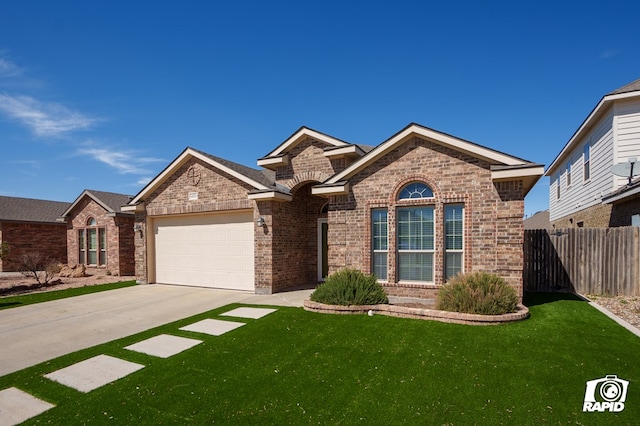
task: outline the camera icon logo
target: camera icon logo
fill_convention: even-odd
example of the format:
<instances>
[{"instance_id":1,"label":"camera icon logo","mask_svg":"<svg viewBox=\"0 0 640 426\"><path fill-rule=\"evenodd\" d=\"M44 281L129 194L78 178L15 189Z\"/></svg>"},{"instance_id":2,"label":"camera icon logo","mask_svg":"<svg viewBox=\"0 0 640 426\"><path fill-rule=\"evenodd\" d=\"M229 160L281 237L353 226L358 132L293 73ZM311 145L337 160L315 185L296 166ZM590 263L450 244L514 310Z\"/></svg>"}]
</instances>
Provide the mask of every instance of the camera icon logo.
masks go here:
<instances>
[{"instance_id":1,"label":"camera icon logo","mask_svg":"<svg viewBox=\"0 0 640 426\"><path fill-rule=\"evenodd\" d=\"M619 378L615 375L608 375L603 378L593 380L586 382L586 388L583 408L583 412L620 412L624 410L624 404L627 394L629 382Z\"/></svg>"}]
</instances>

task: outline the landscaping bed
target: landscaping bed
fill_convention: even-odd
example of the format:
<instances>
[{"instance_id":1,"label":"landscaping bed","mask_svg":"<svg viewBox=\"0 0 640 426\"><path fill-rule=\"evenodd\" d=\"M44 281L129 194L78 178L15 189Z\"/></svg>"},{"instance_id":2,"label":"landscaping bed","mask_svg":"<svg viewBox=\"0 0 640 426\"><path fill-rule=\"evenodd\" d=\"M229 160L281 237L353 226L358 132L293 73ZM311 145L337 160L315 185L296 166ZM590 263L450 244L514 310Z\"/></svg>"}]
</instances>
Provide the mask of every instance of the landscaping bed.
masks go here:
<instances>
[{"instance_id":1,"label":"landscaping bed","mask_svg":"<svg viewBox=\"0 0 640 426\"><path fill-rule=\"evenodd\" d=\"M386 304L368 305L332 305L316 302L309 300L304 300L304 309L313 312L340 314L368 314L373 315L377 314L397 317L430 320L451 323L478 325L492 325L524 320L529 317L529 311L527 307L521 304L518 305L517 312L500 315L484 315L453 312L437 310L432 308L428 308L429 304L426 302L421 308L421 304L414 301L410 302L402 302Z\"/></svg>"},{"instance_id":2,"label":"landscaping bed","mask_svg":"<svg viewBox=\"0 0 640 426\"><path fill-rule=\"evenodd\" d=\"M16 272L6 273L0 273L0 296L5 296L27 294L39 292L52 291L111 283L131 281L136 279L132 276L120 276L108 275L104 269L87 269L87 276L74 278L70 277L61 278L55 277L49 284L38 284L32 277L26 277L20 273Z\"/></svg>"}]
</instances>

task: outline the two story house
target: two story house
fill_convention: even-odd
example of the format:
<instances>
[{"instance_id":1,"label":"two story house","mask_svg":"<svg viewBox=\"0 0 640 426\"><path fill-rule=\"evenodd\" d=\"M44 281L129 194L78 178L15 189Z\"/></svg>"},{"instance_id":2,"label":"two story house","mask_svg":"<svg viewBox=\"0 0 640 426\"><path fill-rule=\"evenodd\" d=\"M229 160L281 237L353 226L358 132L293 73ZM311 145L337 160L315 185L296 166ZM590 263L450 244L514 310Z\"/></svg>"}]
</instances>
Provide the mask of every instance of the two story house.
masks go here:
<instances>
[{"instance_id":1,"label":"two story house","mask_svg":"<svg viewBox=\"0 0 640 426\"><path fill-rule=\"evenodd\" d=\"M640 158L640 78L604 96L566 144L544 174L550 177L550 220L552 228L591 227L612 227L638 225L640 221L640 180L636 177L620 176L613 173L612 168L615 164L633 163L634 170L640 171L640 163L635 162Z\"/></svg>"}]
</instances>

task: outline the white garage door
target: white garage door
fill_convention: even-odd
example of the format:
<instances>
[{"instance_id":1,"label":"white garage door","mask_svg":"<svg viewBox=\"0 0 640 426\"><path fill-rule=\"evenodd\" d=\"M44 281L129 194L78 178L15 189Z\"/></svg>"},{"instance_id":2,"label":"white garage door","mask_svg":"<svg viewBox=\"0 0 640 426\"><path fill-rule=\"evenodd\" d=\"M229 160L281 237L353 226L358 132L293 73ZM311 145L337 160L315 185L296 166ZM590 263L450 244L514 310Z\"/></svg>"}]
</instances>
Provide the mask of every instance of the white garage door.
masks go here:
<instances>
[{"instance_id":1,"label":"white garage door","mask_svg":"<svg viewBox=\"0 0 640 426\"><path fill-rule=\"evenodd\" d=\"M170 217L154 219L156 266L156 282L161 283L244 290L254 290L254 238L253 215L251 211Z\"/></svg>"}]
</instances>

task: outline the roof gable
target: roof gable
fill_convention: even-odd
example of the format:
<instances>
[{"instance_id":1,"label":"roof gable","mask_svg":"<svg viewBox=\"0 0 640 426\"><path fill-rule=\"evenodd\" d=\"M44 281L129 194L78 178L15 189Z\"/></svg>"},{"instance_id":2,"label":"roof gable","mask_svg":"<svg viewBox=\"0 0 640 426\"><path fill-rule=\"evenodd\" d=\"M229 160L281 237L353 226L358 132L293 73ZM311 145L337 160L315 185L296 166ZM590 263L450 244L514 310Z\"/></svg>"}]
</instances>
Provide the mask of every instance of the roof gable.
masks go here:
<instances>
[{"instance_id":1,"label":"roof gable","mask_svg":"<svg viewBox=\"0 0 640 426\"><path fill-rule=\"evenodd\" d=\"M523 165L529 163L525 160L515 157L506 154L432 129L427 127L412 123L370 151L364 156L341 172L335 175L326 182L328 184L335 183L348 178L352 176L375 161L405 142L416 136L423 138L435 143L470 155L474 157L482 159L492 164L510 166L514 166Z\"/></svg>"},{"instance_id":2,"label":"roof gable","mask_svg":"<svg viewBox=\"0 0 640 426\"><path fill-rule=\"evenodd\" d=\"M569 140L558 154L550 165L545 173L546 176L551 176L573 151L577 147L582 143L582 138L592 127L609 109L614 102L621 99L626 99L640 96L640 78L624 86L609 93L603 97L574 133Z\"/></svg>"},{"instance_id":3,"label":"roof gable","mask_svg":"<svg viewBox=\"0 0 640 426\"><path fill-rule=\"evenodd\" d=\"M76 199L64 212L60 217L67 217L84 197L88 197L94 201L108 213L115 214L123 213L122 206L126 205L132 198L130 195L107 192L85 189Z\"/></svg>"},{"instance_id":4,"label":"roof gable","mask_svg":"<svg viewBox=\"0 0 640 426\"><path fill-rule=\"evenodd\" d=\"M251 186L256 190L273 190L274 182L274 176L272 172L253 169L243 165L210 155L190 147L187 147L184 151L134 197L128 204L131 206L137 205L156 189L191 158L196 158L215 168L228 174Z\"/></svg>"},{"instance_id":5,"label":"roof gable","mask_svg":"<svg viewBox=\"0 0 640 426\"><path fill-rule=\"evenodd\" d=\"M57 220L69 205L69 202L62 202L14 197L0 196L0 221L34 222L41 223L61 223Z\"/></svg>"},{"instance_id":6,"label":"roof gable","mask_svg":"<svg viewBox=\"0 0 640 426\"><path fill-rule=\"evenodd\" d=\"M528 192L542 175L544 171L543 166L471 142L413 123L412 123L376 147L358 160L353 163L341 172L336 174L322 184L313 188L313 193L318 195L343 194L349 191L348 179L407 141L416 136L432 142L486 161L491 164L492 178L495 181L518 179L524 179L526 192Z\"/></svg>"},{"instance_id":7,"label":"roof gable","mask_svg":"<svg viewBox=\"0 0 640 426\"><path fill-rule=\"evenodd\" d=\"M365 154L366 148L346 142L318 131L303 126L268 154L257 161L257 165L267 168L273 169L277 167L287 165L289 161L288 153L297 145L308 138L316 140L328 145L325 151L325 156L330 157L336 155L345 155L355 157L360 157ZM343 148L344 152L336 151Z\"/></svg>"}]
</instances>

